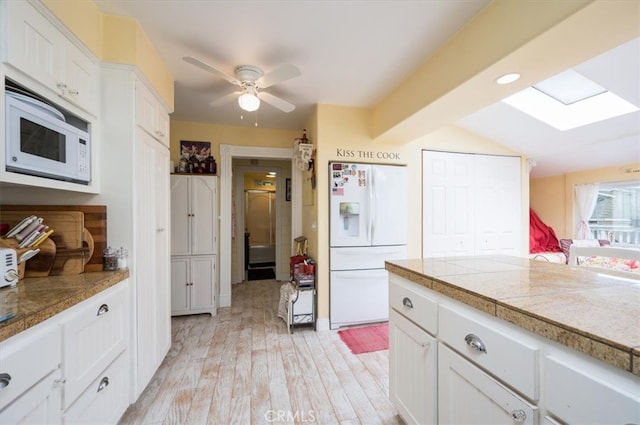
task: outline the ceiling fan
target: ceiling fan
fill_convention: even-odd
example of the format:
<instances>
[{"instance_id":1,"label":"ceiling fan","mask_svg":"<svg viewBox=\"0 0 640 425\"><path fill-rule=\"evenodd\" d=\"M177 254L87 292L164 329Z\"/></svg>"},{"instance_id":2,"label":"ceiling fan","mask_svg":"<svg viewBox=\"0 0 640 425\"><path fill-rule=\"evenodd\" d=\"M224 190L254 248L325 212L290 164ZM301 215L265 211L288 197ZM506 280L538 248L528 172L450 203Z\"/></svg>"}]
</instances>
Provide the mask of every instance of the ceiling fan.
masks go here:
<instances>
[{"instance_id":1,"label":"ceiling fan","mask_svg":"<svg viewBox=\"0 0 640 425\"><path fill-rule=\"evenodd\" d=\"M211 102L210 105L216 107L221 106L231 101L237 97L239 105L243 110L251 112L259 108L261 100L285 112L290 112L296 109L294 105L280 98L262 90L276 84L296 77L302 74L296 66L289 64L283 65L276 69L266 74L258 67L250 65L240 65L235 67L233 76L219 70L195 57L185 56L183 60L228 81L233 84L239 86L242 90L231 93Z\"/></svg>"}]
</instances>

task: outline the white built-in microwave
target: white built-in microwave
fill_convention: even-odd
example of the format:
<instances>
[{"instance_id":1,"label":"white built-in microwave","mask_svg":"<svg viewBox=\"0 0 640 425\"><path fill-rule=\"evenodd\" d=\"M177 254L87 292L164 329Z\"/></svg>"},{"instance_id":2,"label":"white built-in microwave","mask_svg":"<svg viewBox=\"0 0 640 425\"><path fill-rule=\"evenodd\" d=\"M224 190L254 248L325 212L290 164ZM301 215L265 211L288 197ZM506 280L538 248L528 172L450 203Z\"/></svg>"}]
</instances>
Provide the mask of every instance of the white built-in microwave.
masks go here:
<instances>
[{"instance_id":1,"label":"white built-in microwave","mask_svg":"<svg viewBox=\"0 0 640 425\"><path fill-rule=\"evenodd\" d=\"M64 114L52 106L25 94L5 91L5 117L6 137L5 162L7 171L84 184L88 184L91 179L91 146L89 133L83 129L69 123Z\"/></svg>"}]
</instances>

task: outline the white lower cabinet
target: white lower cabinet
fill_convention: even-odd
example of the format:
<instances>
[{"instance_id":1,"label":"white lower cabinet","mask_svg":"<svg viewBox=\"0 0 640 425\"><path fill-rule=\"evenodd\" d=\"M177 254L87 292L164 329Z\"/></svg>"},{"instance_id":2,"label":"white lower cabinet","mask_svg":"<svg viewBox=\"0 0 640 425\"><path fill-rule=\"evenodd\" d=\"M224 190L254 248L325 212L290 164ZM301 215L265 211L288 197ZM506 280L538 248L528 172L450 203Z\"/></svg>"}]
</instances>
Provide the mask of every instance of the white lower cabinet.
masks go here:
<instances>
[{"instance_id":1,"label":"white lower cabinet","mask_svg":"<svg viewBox=\"0 0 640 425\"><path fill-rule=\"evenodd\" d=\"M97 424L117 423L130 403L128 395L130 370L128 358L129 286L127 279L101 292L40 324L0 343L0 424L56 424L60 423Z\"/></svg>"},{"instance_id":2,"label":"white lower cabinet","mask_svg":"<svg viewBox=\"0 0 640 425\"><path fill-rule=\"evenodd\" d=\"M390 315L389 326L389 397L407 424L527 424L562 425L640 424L640 379L631 373L609 365L480 311L394 274L389 274Z\"/></svg>"},{"instance_id":3,"label":"white lower cabinet","mask_svg":"<svg viewBox=\"0 0 640 425\"><path fill-rule=\"evenodd\" d=\"M188 257L172 257L171 264L171 314L175 316L180 315L204 313L210 313L212 316L216 314L215 299L215 268L216 260L215 256L192 256Z\"/></svg>"},{"instance_id":4,"label":"white lower cabinet","mask_svg":"<svg viewBox=\"0 0 640 425\"><path fill-rule=\"evenodd\" d=\"M38 424L61 423L61 404L62 376L60 368L61 354L61 332L55 320L49 320L2 342L0 346L0 424Z\"/></svg>"},{"instance_id":5,"label":"white lower cabinet","mask_svg":"<svg viewBox=\"0 0 640 425\"><path fill-rule=\"evenodd\" d=\"M391 308L389 324L389 397L407 424L437 424L437 415L436 404L437 396L435 383L437 379L437 341L425 331Z\"/></svg>"},{"instance_id":6,"label":"white lower cabinet","mask_svg":"<svg viewBox=\"0 0 640 425\"><path fill-rule=\"evenodd\" d=\"M26 425L37 424L56 424L61 423L61 374L59 369L46 377L0 412L0 424L22 424Z\"/></svg>"},{"instance_id":7,"label":"white lower cabinet","mask_svg":"<svg viewBox=\"0 0 640 425\"><path fill-rule=\"evenodd\" d=\"M439 423L450 424L480 425L489 424L495 425L504 424L538 424L538 408L530 404L500 382L477 367L440 342L438 349L438 411Z\"/></svg>"},{"instance_id":8,"label":"white lower cabinet","mask_svg":"<svg viewBox=\"0 0 640 425\"><path fill-rule=\"evenodd\" d=\"M127 285L118 285L99 297L93 297L75 308L72 314L67 315L62 325L63 339L63 357L62 368L65 379L65 389L64 408L68 407L86 390L90 383L118 357L127 347L128 334L127 330L128 308Z\"/></svg>"}]
</instances>

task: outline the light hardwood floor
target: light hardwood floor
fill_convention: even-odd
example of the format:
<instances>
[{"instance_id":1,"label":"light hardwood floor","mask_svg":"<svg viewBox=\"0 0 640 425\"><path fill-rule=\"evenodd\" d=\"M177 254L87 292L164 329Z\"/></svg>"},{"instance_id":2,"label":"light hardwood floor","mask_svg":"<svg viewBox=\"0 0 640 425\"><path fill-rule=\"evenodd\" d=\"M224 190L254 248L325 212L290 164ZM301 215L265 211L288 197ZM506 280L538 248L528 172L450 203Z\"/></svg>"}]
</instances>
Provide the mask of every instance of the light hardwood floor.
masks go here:
<instances>
[{"instance_id":1,"label":"light hardwood floor","mask_svg":"<svg viewBox=\"0 0 640 425\"><path fill-rule=\"evenodd\" d=\"M173 344L162 365L137 402L129 408L121 420L121 424L281 424L285 423L308 424L402 424L388 398L388 351L353 355L342 341L336 331L315 332L311 327L295 328L293 335L287 332L286 324L277 316L280 282L270 280L245 282L233 286L232 306L219 311L218 316L201 315L174 317L172 321Z\"/></svg>"}]
</instances>

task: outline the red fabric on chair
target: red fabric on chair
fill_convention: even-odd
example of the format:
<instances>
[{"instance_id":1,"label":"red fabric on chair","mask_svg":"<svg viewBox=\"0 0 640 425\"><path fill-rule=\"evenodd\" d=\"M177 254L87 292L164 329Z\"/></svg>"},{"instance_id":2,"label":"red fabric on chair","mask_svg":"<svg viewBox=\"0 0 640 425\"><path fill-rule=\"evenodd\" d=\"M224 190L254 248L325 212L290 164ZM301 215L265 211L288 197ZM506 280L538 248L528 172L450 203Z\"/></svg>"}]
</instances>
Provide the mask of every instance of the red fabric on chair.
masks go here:
<instances>
[{"instance_id":1,"label":"red fabric on chair","mask_svg":"<svg viewBox=\"0 0 640 425\"><path fill-rule=\"evenodd\" d=\"M551 252L560 252L562 251L557 238L553 229L545 224L530 207L530 253Z\"/></svg>"}]
</instances>

